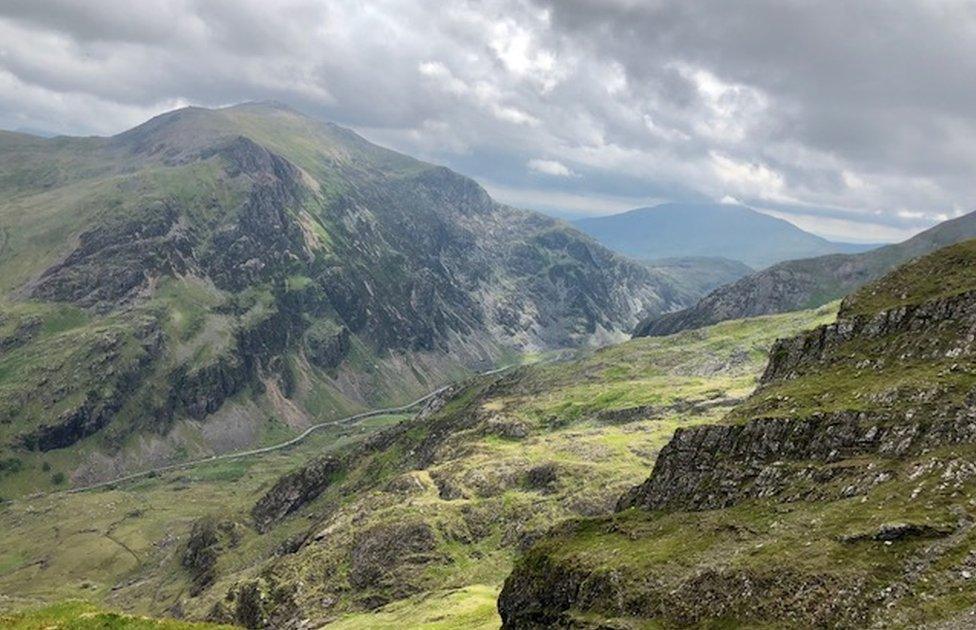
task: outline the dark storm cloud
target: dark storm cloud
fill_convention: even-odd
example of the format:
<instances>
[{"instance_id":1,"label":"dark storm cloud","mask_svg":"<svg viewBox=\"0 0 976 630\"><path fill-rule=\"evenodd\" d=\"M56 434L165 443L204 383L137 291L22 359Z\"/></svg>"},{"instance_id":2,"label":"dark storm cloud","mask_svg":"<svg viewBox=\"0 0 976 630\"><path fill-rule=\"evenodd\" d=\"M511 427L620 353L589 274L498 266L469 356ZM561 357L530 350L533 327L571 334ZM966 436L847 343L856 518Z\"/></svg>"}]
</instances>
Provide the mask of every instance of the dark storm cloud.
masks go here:
<instances>
[{"instance_id":1,"label":"dark storm cloud","mask_svg":"<svg viewBox=\"0 0 976 630\"><path fill-rule=\"evenodd\" d=\"M0 127L48 129L66 133L112 133L164 110L186 104L217 106L244 100L274 98L356 128L378 142L454 166L479 178L505 201L553 210L605 212L660 199L737 199L832 236L893 240L974 206L976 154L976 13L971 2L846 2L498 0L440 3L397 0L293 0L271 3L261 0L8 0L0 4Z\"/></svg>"}]
</instances>

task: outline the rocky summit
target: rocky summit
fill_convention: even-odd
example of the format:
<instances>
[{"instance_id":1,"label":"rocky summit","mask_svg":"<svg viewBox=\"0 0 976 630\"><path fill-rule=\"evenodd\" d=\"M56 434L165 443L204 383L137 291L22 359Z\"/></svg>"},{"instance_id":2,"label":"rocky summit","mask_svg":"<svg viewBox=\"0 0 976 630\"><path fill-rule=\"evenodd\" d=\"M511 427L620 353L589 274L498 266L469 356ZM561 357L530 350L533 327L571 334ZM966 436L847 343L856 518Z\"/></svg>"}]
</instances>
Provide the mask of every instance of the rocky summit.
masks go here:
<instances>
[{"instance_id":1,"label":"rocky summit","mask_svg":"<svg viewBox=\"0 0 976 630\"><path fill-rule=\"evenodd\" d=\"M974 570L976 454L976 241L968 241L911 262L843 300L836 322L776 342L757 391L718 423L679 429L661 451L649 479L620 496L614 516L568 522L556 528L519 561L500 595L499 608L506 628L563 627L638 627L644 624L707 626L718 623L752 627L969 627L976 609Z\"/></svg>"},{"instance_id":2,"label":"rocky summit","mask_svg":"<svg viewBox=\"0 0 976 630\"><path fill-rule=\"evenodd\" d=\"M641 317L689 304L692 296L665 275L620 258L561 222L495 203L477 183L448 170L375 146L347 129L314 120L281 105L253 103L217 110L188 108L165 114L127 132L109 138L43 138L4 132L0 139L0 454L17 462L0 481L3 494L86 484L131 470L267 443L321 420L385 403L403 403L463 374L531 353L621 339Z\"/></svg>"}]
</instances>

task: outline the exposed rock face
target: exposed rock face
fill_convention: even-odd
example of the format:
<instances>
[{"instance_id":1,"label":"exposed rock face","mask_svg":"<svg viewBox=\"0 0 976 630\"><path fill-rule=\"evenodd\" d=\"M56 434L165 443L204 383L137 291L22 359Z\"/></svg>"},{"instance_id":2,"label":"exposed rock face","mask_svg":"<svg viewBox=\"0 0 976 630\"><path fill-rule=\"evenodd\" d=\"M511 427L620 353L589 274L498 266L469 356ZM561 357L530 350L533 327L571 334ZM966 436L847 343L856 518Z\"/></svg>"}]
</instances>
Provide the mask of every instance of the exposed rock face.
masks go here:
<instances>
[{"instance_id":1,"label":"exposed rock face","mask_svg":"<svg viewBox=\"0 0 976 630\"><path fill-rule=\"evenodd\" d=\"M976 290L963 293L922 303L902 306L869 315L851 315L847 303L842 304L837 323L820 328L803 335L778 341L771 352L770 360L762 378L762 383L793 378L805 371L817 368L830 360L831 356L841 344L854 340L868 341L886 339L887 355L873 357L872 363L875 369L883 367L884 361L892 356L919 360L971 356L976 350L976 341L972 335L976 330Z\"/></svg>"},{"instance_id":2,"label":"exposed rock face","mask_svg":"<svg viewBox=\"0 0 976 630\"><path fill-rule=\"evenodd\" d=\"M776 619L784 627L859 627L868 620L866 594L858 584L843 583L829 577L809 577L785 568L751 572L718 569L703 571L681 584L667 584L651 576L634 577L611 571L597 573L552 562L542 555L530 552L506 581L497 606L505 629L581 628L594 630L615 627L608 620L618 618L667 619L677 627L695 627L715 619L738 618ZM752 596L756 591L768 594L760 606ZM588 614L573 614L574 609Z\"/></svg>"},{"instance_id":3,"label":"exposed rock face","mask_svg":"<svg viewBox=\"0 0 976 630\"><path fill-rule=\"evenodd\" d=\"M251 514L259 530L264 531L271 525L317 496L330 484L343 469L343 461L333 457L325 457L314 461L281 478L252 508Z\"/></svg>"},{"instance_id":4,"label":"exposed rock face","mask_svg":"<svg viewBox=\"0 0 976 630\"><path fill-rule=\"evenodd\" d=\"M876 398L874 411L818 412L802 418L757 418L740 424L679 429L660 455L650 479L621 498L618 508L641 507L652 509L712 509L725 507L749 498L780 497L786 500L828 497L831 492L849 496L869 489L873 484L890 478L890 473L863 465L826 466L868 454L895 459L943 445L976 441L976 397L969 395L960 403L952 404L942 392L900 392ZM845 301L836 323L776 343L761 381L763 387L827 369L843 360L851 343L881 342L883 350L859 360L858 367L880 373L907 361L938 361L948 357L964 360L976 351L976 291L967 292L870 314L853 314Z\"/></svg>"},{"instance_id":5,"label":"exposed rock face","mask_svg":"<svg viewBox=\"0 0 976 630\"><path fill-rule=\"evenodd\" d=\"M310 361L320 367L327 369L333 369L339 366L350 349L351 341L349 330L344 327L314 327L306 333L305 344L307 355Z\"/></svg>"},{"instance_id":6,"label":"exposed rock face","mask_svg":"<svg viewBox=\"0 0 976 630\"><path fill-rule=\"evenodd\" d=\"M230 520L219 520L205 517L194 522L189 536L180 558L181 565L192 573L193 581L190 596L196 596L210 585L216 578L216 563L221 552L226 548L236 547L240 540L239 525Z\"/></svg>"},{"instance_id":7,"label":"exposed rock face","mask_svg":"<svg viewBox=\"0 0 976 630\"><path fill-rule=\"evenodd\" d=\"M673 510L700 510L725 508L748 499L775 497L782 501L834 499L859 494L891 478L890 472L867 461L861 464L850 461L864 455L876 455L886 458L899 458L941 445L976 441L976 408L946 410L945 416L938 418L927 417L913 422L883 414L843 412L802 419L763 419L732 426L703 426L679 430L661 452L650 479L625 494L618 503L618 510L634 507Z\"/></svg>"},{"instance_id":8,"label":"exposed rock face","mask_svg":"<svg viewBox=\"0 0 976 630\"><path fill-rule=\"evenodd\" d=\"M43 323L41 319L37 317L29 317L25 318L18 318L15 328L8 334L4 335L0 335L0 353L22 346L30 342ZM0 325L6 323L4 314L0 314Z\"/></svg>"},{"instance_id":9,"label":"exposed rock face","mask_svg":"<svg viewBox=\"0 0 976 630\"><path fill-rule=\"evenodd\" d=\"M239 290L264 282L273 281L279 277L282 269L294 263L310 264L314 258L294 210L310 193L303 184L299 169L281 156L271 152L247 138L240 137L233 140L216 154L230 161L229 175L236 177L243 175L254 180L246 200L238 211L236 221L213 233L202 264L217 285L232 290Z\"/></svg>"},{"instance_id":10,"label":"exposed rock face","mask_svg":"<svg viewBox=\"0 0 976 630\"><path fill-rule=\"evenodd\" d=\"M412 564L426 564L433 559L428 555L436 546L433 529L425 523L398 523L387 526L378 526L361 533L357 538L351 551L349 581L354 588L365 589L380 586L393 587L395 595L402 596L402 589L397 589L404 584L396 578L396 570L398 566ZM386 602L374 602L379 606Z\"/></svg>"},{"instance_id":11,"label":"exposed rock face","mask_svg":"<svg viewBox=\"0 0 976 630\"><path fill-rule=\"evenodd\" d=\"M81 399L53 418L20 436L19 443L26 449L44 451L67 447L97 432L107 425L146 376L163 342L163 337L154 320L144 320L131 340L123 330L108 330L100 336L85 358L103 370L100 383L84 392L74 391L71 384L55 389L44 403L53 407L65 399ZM29 405L32 400L22 400L21 405ZM35 401L38 394L34 392Z\"/></svg>"},{"instance_id":12,"label":"exposed rock face","mask_svg":"<svg viewBox=\"0 0 976 630\"><path fill-rule=\"evenodd\" d=\"M634 336L662 336L715 324L723 321L815 307L836 299L880 277L895 267L915 257L976 236L976 215L971 214L938 225L902 243L858 254L837 254L781 263L714 290L692 307L644 319L634 330Z\"/></svg>"},{"instance_id":13,"label":"exposed rock face","mask_svg":"<svg viewBox=\"0 0 976 630\"><path fill-rule=\"evenodd\" d=\"M166 203L155 203L145 208L136 219L121 219L80 234L78 247L62 261L44 271L31 288L31 296L37 299L72 302L106 312L133 300L145 291L149 282L160 275L184 273L192 263L191 241L176 207Z\"/></svg>"}]
</instances>

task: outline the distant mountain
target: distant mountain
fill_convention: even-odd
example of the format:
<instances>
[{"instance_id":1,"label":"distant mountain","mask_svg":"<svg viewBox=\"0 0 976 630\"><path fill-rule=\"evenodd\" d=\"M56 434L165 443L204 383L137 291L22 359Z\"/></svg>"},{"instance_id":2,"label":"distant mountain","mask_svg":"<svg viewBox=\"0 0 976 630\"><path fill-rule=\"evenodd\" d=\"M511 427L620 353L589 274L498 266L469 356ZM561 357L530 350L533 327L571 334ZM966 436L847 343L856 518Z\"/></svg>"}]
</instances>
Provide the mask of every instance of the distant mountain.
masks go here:
<instances>
[{"instance_id":1,"label":"distant mountain","mask_svg":"<svg viewBox=\"0 0 976 630\"><path fill-rule=\"evenodd\" d=\"M614 215L583 219L573 222L576 227L595 238L610 249L641 260L698 256L721 257L739 261L758 269L781 261L833 253L851 253L863 251L875 246L833 242L807 232L784 220L767 215L741 205L696 203L670 203L657 206L637 209Z\"/></svg>"},{"instance_id":2,"label":"distant mountain","mask_svg":"<svg viewBox=\"0 0 976 630\"><path fill-rule=\"evenodd\" d=\"M733 319L811 308L839 298L880 277L895 267L912 259L958 242L976 237L976 212L941 223L903 242L854 255L834 255L784 262L717 289L700 300L694 307L647 319L636 328L634 336L661 336Z\"/></svg>"},{"instance_id":3,"label":"distant mountain","mask_svg":"<svg viewBox=\"0 0 976 630\"><path fill-rule=\"evenodd\" d=\"M0 455L36 463L49 451L71 451L57 458L59 472L78 482L177 458L237 449L298 431L315 421L386 401L407 400L473 368L507 361L517 354L622 338L645 315L687 305L665 276L613 253L559 220L497 204L474 180L372 144L350 131L271 104L249 104L218 110L188 108L164 114L113 138L45 138L0 131ZM17 480L45 484L49 475Z\"/></svg>"}]
</instances>

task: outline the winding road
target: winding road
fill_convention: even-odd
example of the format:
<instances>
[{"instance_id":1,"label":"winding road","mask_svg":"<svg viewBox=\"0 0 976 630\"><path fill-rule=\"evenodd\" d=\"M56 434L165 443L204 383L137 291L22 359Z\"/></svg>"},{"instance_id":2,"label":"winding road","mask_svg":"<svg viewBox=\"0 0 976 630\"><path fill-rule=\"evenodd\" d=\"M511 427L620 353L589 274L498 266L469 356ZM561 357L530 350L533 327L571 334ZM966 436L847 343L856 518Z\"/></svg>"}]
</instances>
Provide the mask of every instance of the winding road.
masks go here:
<instances>
[{"instance_id":1,"label":"winding road","mask_svg":"<svg viewBox=\"0 0 976 630\"><path fill-rule=\"evenodd\" d=\"M63 494L74 494L112 486L117 484L176 470L184 469L225 460L231 460L266 454L288 448L301 442L314 432L327 427L339 426L372 417L405 412L424 403L438 395L457 385L457 382L439 388L405 405L374 410L316 424L308 428L299 435L279 444L243 451L222 454L141 471L85 486L78 487L47 493L37 493L25 498L31 500ZM516 367L517 364L511 364L479 373L476 377L490 376ZM7 504L17 502L8 499Z\"/></svg>"}]
</instances>

